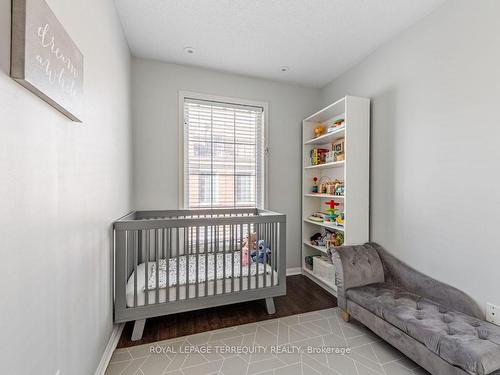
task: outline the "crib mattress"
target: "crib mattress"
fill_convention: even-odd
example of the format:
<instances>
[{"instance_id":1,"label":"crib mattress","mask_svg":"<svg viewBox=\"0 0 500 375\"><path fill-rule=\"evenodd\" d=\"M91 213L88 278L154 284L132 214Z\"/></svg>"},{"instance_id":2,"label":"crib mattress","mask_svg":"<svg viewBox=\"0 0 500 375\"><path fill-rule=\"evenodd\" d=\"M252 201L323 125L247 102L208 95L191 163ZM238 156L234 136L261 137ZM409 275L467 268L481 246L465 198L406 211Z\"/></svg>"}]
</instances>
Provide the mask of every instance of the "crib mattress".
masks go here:
<instances>
[{"instance_id":1,"label":"crib mattress","mask_svg":"<svg viewBox=\"0 0 500 375\"><path fill-rule=\"evenodd\" d=\"M249 262L250 266L246 266L240 267L240 250L233 253L225 253L220 252L215 255L211 253L206 254L202 253L198 254L192 254L188 256L180 256L177 258L170 258L168 262L168 280L167 278L167 263L166 259L160 259L158 263L159 282L160 288L165 288L168 281L169 286L184 285L187 283L193 284L203 282L207 279L210 281L216 279L222 279L226 277L239 277L241 273L244 276L253 275L266 272L264 264L260 263ZM156 264L153 262L153 266L148 268L148 289L152 289L156 288ZM271 268L268 264L266 268ZM176 271L179 267L179 272Z\"/></svg>"},{"instance_id":2,"label":"crib mattress","mask_svg":"<svg viewBox=\"0 0 500 375\"><path fill-rule=\"evenodd\" d=\"M159 260L159 303L167 302L167 293L169 301L182 300L188 298L194 298L198 288L198 297L210 296L223 293L225 283L226 293L240 292L240 279L241 273L241 290L255 289L257 285L257 278L259 288L272 285L274 272L274 285L278 285L278 275L277 271L271 272L271 267L267 265L265 271L263 264L250 263L250 267L246 266L240 267L240 261L239 252L235 252L234 259L234 278L232 275L231 254L226 254L226 273L224 273L222 254L218 254L217 261L208 259L208 282L205 281L205 254L200 254L198 260L198 284L195 284L196 278L196 256L189 256L189 271L186 270L186 257L179 257L179 283L177 287L177 262L174 258L170 259L169 265L168 294L166 284L166 260ZM146 282L145 277L146 263L140 263L137 268L137 306L145 305L146 294L145 289ZM156 304L156 262L148 262L148 304ZM127 307L134 307L134 280L135 272L132 273L127 282L126 293ZM215 272L215 263L217 263L217 272ZM189 283L185 285L188 278Z\"/></svg>"}]
</instances>

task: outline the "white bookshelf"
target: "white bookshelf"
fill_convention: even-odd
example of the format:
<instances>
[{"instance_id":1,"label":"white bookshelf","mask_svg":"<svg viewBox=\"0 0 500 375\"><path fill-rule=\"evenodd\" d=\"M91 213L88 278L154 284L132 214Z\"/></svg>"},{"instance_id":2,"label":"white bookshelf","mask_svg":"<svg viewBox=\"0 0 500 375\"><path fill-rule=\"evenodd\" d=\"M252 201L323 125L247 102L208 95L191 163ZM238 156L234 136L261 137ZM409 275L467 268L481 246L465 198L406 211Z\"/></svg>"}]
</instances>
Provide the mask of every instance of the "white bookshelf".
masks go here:
<instances>
[{"instance_id":1,"label":"white bookshelf","mask_svg":"<svg viewBox=\"0 0 500 375\"><path fill-rule=\"evenodd\" d=\"M302 266L303 274L331 293L336 294L336 288L334 280L326 280L305 267L304 257L311 255L323 255L327 252L325 247L310 244L310 237L317 232L324 233L326 228L344 233L344 245L362 244L369 241L369 189L370 147L370 100L366 98L347 96L303 120L303 148L302 215ZM332 162L313 166L310 161L310 151L315 148L322 148L331 149L332 143L345 138L345 160ZM324 204L332 199L340 204L339 208L344 212L344 226L340 227L330 222L318 222L307 219L313 212L324 211L328 207ZM337 179L344 181L345 191L344 196L316 193L312 193L313 177L320 177L327 176L331 180ZM318 137L314 137L314 128L321 124L327 125L341 118L344 119L344 125Z\"/></svg>"}]
</instances>

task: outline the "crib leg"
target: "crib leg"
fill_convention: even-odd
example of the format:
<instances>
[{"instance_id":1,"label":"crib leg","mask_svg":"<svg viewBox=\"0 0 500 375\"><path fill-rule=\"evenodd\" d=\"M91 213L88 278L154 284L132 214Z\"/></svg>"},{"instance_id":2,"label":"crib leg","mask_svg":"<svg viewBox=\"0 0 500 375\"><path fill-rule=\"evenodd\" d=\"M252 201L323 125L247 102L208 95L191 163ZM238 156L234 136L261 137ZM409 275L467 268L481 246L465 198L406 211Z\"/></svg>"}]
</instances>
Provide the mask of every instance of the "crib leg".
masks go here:
<instances>
[{"instance_id":1,"label":"crib leg","mask_svg":"<svg viewBox=\"0 0 500 375\"><path fill-rule=\"evenodd\" d=\"M131 338L132 341L136 341L141 339L143 335L144 328L146 320L147 319L140 319L142 320L137 320L134 322L134 326Z\"/></svg>"},{"instance_id":2,"label":"crib leg","mask_svg":"<svg viewBox=\"0 0 500 375\"><path fill-rule=\"evenodd\" d=\"M274 301L272 297L270 298L265 298L267 311L269 315L272 315L276 313Z\"/></svg>"}]
</instances>

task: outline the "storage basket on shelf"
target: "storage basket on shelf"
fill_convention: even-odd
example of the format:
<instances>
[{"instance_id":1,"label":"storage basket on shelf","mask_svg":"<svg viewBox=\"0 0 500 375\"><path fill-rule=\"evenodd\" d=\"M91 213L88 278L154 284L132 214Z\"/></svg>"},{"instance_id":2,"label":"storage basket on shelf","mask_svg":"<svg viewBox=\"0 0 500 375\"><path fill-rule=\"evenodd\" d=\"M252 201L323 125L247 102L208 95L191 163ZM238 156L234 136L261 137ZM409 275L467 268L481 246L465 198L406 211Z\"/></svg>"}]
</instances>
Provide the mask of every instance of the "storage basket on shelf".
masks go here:
<instances>
[{"instance_id":1,"label":"storage basket on shelf","mask_svg":"<svg viewBox=\"0 0 500 375\"><path fill-rule=\"evenodd\" d=\"M325 260L320 256L315 256L317 257L313 257L313 273L319 277L326 280L333 282L335 277L335 268L333 264Z\"/></svg>"}]
</instances>

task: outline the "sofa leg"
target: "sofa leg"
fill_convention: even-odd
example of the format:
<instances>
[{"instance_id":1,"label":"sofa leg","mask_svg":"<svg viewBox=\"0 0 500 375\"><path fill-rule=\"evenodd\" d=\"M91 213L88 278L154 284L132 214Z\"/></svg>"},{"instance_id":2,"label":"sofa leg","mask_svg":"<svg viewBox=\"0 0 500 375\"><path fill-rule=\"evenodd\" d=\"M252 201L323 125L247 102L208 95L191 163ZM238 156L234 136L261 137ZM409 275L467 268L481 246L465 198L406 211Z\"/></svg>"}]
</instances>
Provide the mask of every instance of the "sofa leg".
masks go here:
<instances>
[{"instance_id":1,"label":"sofa leg","mask_svg":"<svg viewBox=\"0 0 500 375\"><path fill-rule=\"evenodd\" d=\"M131 338L132 341L136 341L141 339L143 335L144 328L146 320L147 319L140 319L142 320L137 320L134 322L134 326Z\"/></svg>"},{"instance_id":2,"label":"sofa leg","mask_svg":"<svg viewBox=\"0 0 500 375\"><path fill-rule=\"evenodd\" d=\"M346 322L349 322L350 320L350 316L346 311L342 311L341 315L343 320Z\"/></svg>"}]
</instances>

